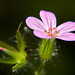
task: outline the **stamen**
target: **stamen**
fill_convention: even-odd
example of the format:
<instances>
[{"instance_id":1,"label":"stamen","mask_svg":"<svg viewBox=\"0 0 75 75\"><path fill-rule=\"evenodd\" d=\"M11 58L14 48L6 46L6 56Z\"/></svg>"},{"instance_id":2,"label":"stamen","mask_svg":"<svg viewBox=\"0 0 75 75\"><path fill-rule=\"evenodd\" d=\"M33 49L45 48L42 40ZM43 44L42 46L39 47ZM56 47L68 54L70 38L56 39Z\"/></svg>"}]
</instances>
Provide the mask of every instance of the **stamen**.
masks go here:
<instances>
[{"instance_id":1,"label":"stamen","mask_svg":"<svg viewBox=\"0 0 75 75\"><path fill-rule=\"evenodd\" d=\"M59 37L56 35L54 35L54 37Z\"/></svg>"},{"instance_id":2,"label":"stamen","mask_svg":"<svg viewBox=\"0 0 75 75\"><path fill-rule=\"evenodd\" d=\"M52 30L55 30L56 28L54 26Z\"/></svg>"},{"instance_id":3,"label":"stamen","mask_svg":"<svg viewBox=\"0 0 75 75\"><path fill-rule=\"evenodd\" d=\"M50 34L50 32L46 32L49 34Z\"/></svg>"},{"instance_id":4,"label":"stamen","mask_svg":"<svg viewBox=\"0 0 75 75\"><path fill-rule=\"evenodd\" d=\"M52 36L54 35L50 34L47 36L54 37Z\"/></svg>"},{"instance_id":5,"label":"stamen","mask_svg":"<svg viewBox=\"0 0 75 75\"><path fill-rule=\"evenodd\" d=\"M48 33L46 30L43 32Z\"/></svg>"},{"instance_id":6,"label":"stamen","mask_svg":"<svg viewBox=\"0 0 75 75\"><path fill-rule=\"evenodd\" d=\"M50 29L49 27L49 31L52 31L51 27Z\"/></svg>"},{"instance_id":7,"label":"stamen","mask_svg":"<svg viewBox=\"0 0 75 75\"><path fill-rule=\"evenodd\" d=\"M55 31L56 34L58 34L58 31Z\"/></svg>"},{"instance_id":8,"label":"stamen","mask_svg":"<svg viewBox=\"0 0 75 75\"><path fill-rule=\"evenodd\" d=\"M58 36L54 34L58 34L58 30L57 32L55 27L51 29L50 27L48 32L47 30L44 31L48 36L53 37L58 37Z\"/></svg>"}]
</instances>

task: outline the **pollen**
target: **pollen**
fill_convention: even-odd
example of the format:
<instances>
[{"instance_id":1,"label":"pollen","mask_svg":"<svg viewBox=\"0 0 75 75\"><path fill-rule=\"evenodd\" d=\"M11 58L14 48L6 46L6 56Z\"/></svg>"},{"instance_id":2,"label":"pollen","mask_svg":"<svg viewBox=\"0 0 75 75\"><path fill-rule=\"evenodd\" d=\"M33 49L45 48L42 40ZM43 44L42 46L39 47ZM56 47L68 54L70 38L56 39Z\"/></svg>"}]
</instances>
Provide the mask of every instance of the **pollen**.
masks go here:
<instances>
[{"instance_id":1,"label":"pollen","mask_svg":"<svg viewBox=\"0 0 75 75\"><path fill-rule=\"evenodd\" d=\"M55 31L56 34L58 34L58 31Z\"/></svg>"},{"instance_id":2,"label":"pollen","mask_svg":"<svg viewBox=\"0 0 75 75\"><path fill-rule=\"evenodd\" d=\"M53 34L49 34L48 36L53 37Z\"/></svg>"},{"instance_id":3,"label":"pollen","mask_svg":"<svg viewBox=\"0 0 75 75\"><path fill-rule=\"evenodd\" d=\"M49 27L49 31L52 31L51 27L50 29Z\"/></svg>"},{"instance_id":4,"label":"pollen","mask_svg":"<svg viewBox=\"0 0 75 75\"><path fill-rule=\"evenodd\" d=\"M45 29L45 33L49 33L46 31Z\"/></svg>"},{"instance_id":5,"label":"pollen","mask_svg":"<svg viewBox=\"0 0 75 75\"><path fill-rule=\"evenodd\" d=\"M59 37L56 35L54 35L54 37Z\"/></svg>"},{"instance_id":6,"label":"pollen","mask_svg":"<svg viewBox=\"0 0 75 75\"><path fill-rule=\"evenodd\" d=\"M55 27L51 30L55 30L56 28Z\"/></svg>"},{"instance_id":7,"label":"pollen","mask_svg":"<svg viewBox=\"0 0 75 75\"><path fill-rule=\"evenodd\" d=\"M50 34L50 32L46 32L49 34Z\"/></svg>"}]
</instances>

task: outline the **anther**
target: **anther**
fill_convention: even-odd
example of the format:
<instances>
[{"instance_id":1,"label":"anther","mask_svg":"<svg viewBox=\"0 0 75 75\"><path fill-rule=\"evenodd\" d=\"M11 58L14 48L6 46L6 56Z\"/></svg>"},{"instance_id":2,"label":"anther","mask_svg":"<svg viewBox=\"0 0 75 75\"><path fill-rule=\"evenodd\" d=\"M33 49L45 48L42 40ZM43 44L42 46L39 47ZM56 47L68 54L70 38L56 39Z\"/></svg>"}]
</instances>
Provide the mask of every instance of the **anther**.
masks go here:
<instances>
[{"instance_id":1,"label":"anther","mask_svg":"<svg viewBox=\"0 0 75 75\"><path fill-rule=\"evenodd\" d=\"M49 31L52 31L51 27L50 29L49 27Z\"/></svg>"},{"instance_id":2,"label":"anther","mask_svg":"<svg viewBox=\"0 0 75 75\"><path fill-rule=\"evenodd\" d=\"M46 33L47 33L46 29L45 32Z\"/></svg>"},{"instance_id":3,"label":"anther","mask_svg":"<svg viewBox=\"0 0 75 75\"><path fill-rule=\"evenodd\" d=\"M50 34L47 36L54 37L52 36L54 35Z\"/></svg>"},{"instance_id":4,"label":"anther","mask_svg":"<svg viewBox=\"0 0 75 75\"><path fill-rule=\"evenodd\" d=\"M46 32L49 34L50 34L50 32Z\"/></svg>"},{"instance_id":5,"label":"anther","mask_svg":"<svg viewBox=\"0 0 75 75\"><path fill-rule=\"evenodd\" d=\"M58 32L59 31L55 31L56 35Z\"/></svg>"},{"instance_id":6,"label":"anther","mask_svg":"<svg viewBox=\"0 0 75 75\"><path fill-rule=\"evenodd\" d=\"M59 37L56 35L54 35L54 37Z\"/></svg>"},{"instance_id":7,"label":"anther","mask_svg":"<svg viewBox=\"0 0 75 75\"><path fill-rule=\"evenodd\" d=\"M52 30L55 30L56 28L54 26Z\"/></svg>"}]
</instances>

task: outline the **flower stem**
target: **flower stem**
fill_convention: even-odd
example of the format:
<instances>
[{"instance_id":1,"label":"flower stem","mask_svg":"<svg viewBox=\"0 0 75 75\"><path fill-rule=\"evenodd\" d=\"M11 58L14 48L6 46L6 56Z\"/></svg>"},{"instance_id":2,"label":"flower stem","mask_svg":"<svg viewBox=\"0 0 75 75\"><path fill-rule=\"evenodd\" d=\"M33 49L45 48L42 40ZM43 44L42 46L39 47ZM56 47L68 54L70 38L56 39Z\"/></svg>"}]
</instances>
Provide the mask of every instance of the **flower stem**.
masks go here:
<instances>
[{"instance_id":1,"label":"flower stem","mask_svg":"<svg viewBox=\"0 0 75 75\"><path fill-rule=\"evenodd\" d=\"M40 47L39 53L42 61L41 62L38 69L35 71L35 75L45 75L44 67L45 65L45 61L49 60L50 59L51 59L55 46L55 39L43 39L41 44Z\"/></svg>"},{"instance_id":2,"label":"flower stem","mask_svg":"<svg viewBox=\"0 0 75 75\"><path fill-rule=\"evenodd\" d=\"M39 69L35 71L35 75L44 75L45 74L44 69L45 64L43 60L40 64L39 68L37 68Z\"/></svg>"}]
</instances>

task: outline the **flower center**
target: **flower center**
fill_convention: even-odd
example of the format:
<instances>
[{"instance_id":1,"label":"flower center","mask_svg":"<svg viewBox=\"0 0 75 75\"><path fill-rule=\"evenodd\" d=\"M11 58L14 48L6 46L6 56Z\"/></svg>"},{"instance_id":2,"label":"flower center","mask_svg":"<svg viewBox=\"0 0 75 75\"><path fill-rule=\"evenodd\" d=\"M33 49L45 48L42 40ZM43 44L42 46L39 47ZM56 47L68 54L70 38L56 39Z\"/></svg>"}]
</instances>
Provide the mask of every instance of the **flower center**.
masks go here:
<instances>
[{"instance_id":1,"label":"flower center","mask_svg":"<svg viewBox=\"0 0 75 75\"><path fill-rule=\"evenodd\" d=\"M47 30L44 31L48 36L53 37L59 37L57 36L58 32L56 29L57 28L51 28L53 29L49 28L47 32Z\"/></svg>"}]
</instances>

